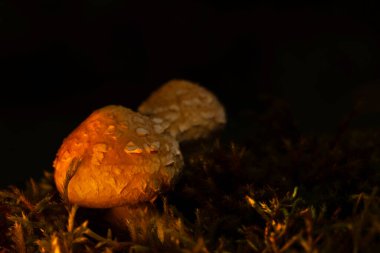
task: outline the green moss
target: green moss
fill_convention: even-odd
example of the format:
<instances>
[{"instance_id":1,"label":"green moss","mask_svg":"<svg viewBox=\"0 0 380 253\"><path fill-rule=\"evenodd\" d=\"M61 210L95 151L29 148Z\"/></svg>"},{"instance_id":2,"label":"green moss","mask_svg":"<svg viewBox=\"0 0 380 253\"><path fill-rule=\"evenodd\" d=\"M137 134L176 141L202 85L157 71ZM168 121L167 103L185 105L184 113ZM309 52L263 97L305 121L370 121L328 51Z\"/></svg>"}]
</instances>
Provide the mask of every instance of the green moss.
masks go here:
<instances>
[{"instance_id":1,"label":"green moss","mask_svg":"<svg viewBox=\"0 0 380 253\"><path fill-rule=\"evenodd\" d=\"M51 173L47 172L38 182L32 179L21 189L11 186L0 191L0 234L0 252L275 252L380 252L380 202L378 186L380 182L380 133L375 129L351 129L347 123L334 134L305 134L298 131L285 102L264 98L261 111L243 112L229 119L230 123L224 132L207 140L190 142L181 144L186 164L181 176L173 189L166 193L147 208L136 208L128 210L130 218L124 230L112 226L105 218L105 211L67 206L56 191Z\"/></svg>"}]
</instances>

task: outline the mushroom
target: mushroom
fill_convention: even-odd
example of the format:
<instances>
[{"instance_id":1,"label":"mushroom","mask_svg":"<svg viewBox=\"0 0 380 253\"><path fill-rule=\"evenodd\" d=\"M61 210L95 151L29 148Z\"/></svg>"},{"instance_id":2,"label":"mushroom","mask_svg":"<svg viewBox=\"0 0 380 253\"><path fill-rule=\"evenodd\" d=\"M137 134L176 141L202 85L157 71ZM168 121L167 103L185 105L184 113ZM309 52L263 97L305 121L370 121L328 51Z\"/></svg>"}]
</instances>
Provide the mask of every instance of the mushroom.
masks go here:
<instances>
[{"instance_id":1,"label":"mushroom","mask_svg":"<svg viewBox=\"0 0 380 253\"><path fill-rule=\"evenodd\" d=\"M155 123L154 128L159 133L167 133L176 138L179 142L198 139L206 137L216 130L223 126L226 122L226 114L223 106L215 95L210 91L196 83L191 82L187 80L178 79L174 79L164 84L150 95L138 108L138 112L151 117L153 122Z\"/></svg>"},{"instance_id":2,"label":"mushroom","mask_svg":"<svg viewBox=\"0 0 380 253\"><path fill-rule=\"evenodd\" d=\"M122 106L110 105L95 111L65 138L53 162L55 183L59 192L72 204L90 208L111 208L119 206L135 204L152 201L163 191L169 189L180 172L183 165L183 160L177 141L169 135L157 133L154 122L147 117Z\"/></svg>"}]
</instances>

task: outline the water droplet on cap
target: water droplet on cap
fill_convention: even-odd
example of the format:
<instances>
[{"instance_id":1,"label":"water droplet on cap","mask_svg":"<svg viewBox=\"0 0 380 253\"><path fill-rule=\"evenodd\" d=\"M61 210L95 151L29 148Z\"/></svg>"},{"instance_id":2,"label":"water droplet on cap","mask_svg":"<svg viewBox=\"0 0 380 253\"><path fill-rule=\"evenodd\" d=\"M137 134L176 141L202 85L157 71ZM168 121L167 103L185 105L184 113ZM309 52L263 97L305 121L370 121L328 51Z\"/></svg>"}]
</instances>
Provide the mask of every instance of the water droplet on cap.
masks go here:
<instances>
[{"instance_id":1,"label":"water droplet on cap","mask_svg":"<svg viewBox=\"0 0 380 253\"><path fill-rule=\"evenodd\" d=\"M145 136L149 134L149 131L144 128L138 128L135 130L137 135L140 136Z\"/></svg>"},{"instance_id":2,"label":"water droplet on cap","mask_svg":"<svg viewBox=\"0 0 380 253\"><path fill-rule=\"evenodd\" d=\"M131 140L129 143L128 141L128 143L124 149L125 152L129 154L139 154L143 152L143 150L132 142Z\"/></svg>"}]
</instances>

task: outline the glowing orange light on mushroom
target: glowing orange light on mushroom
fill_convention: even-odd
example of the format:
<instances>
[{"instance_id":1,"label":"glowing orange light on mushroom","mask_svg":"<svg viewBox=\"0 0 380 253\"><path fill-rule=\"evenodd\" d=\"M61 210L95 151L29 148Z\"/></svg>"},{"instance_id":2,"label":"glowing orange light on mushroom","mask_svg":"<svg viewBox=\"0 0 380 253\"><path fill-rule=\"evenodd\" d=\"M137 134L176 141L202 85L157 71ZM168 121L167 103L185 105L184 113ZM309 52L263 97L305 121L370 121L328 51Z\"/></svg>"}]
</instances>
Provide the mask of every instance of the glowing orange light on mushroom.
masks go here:
<instances>
[{"instance_id":1,"label":"glowing orange light on mushroom","mask_svg":"<svg viewBox=\"0 0 380 253\"><path fill-rule=\"evenodd\" d=\"M173 181L180 171L183 165L182 156L177 141L165 134L156 134L153 121L147 117L124 107L111 105L95 111L76 128L63 142L54 161L55 175L55 181L60 194L65 195L65 183L67 183L67 194L69 202L82 206L96 208L106 208L128 204L134 204L155 199L159 193L171 186ZM81 161L76 166L74 175L66 182L68 173L73 161Z\"/></svg>"}]
</instances>

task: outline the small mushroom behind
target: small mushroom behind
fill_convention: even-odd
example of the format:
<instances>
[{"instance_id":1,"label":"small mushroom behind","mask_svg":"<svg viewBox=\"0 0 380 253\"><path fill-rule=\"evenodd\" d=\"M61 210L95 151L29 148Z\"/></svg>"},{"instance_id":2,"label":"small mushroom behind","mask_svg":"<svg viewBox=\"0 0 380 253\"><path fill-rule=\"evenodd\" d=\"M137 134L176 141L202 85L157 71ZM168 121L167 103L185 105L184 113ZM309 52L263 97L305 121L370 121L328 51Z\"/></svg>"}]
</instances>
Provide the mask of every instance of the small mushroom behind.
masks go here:
<instances>
[{"instance_id":1,"label":"small mushroom behind","mask_svg":"<svg viewBox=\"0 0 380 253\"><path fill-rule=\"evenodd\" d=\"M224 108L215 95L210 91L196 83L185 80L173 79L163 85L149 96L138 108L139 112L152 118L156 133L168 133L180 142L207 137L209 134L226 124L226 116Z\"/></svg>"},{"instance_id":2,"label":"small mushroom behind","mask_svg":"<svg viewBox=\"0 0 380 253\"><path fill-rule=\"evenodd\" d=\"M164 191L170 187L183 166L183 159L177 141L168 135L157 133L154 129L154 123L147 117L122 106L111 105L96 110L75 129L63 142L53 163L55 169L54 176L57 188L62 195L67 194L67 198L70 203L89 208L108 208L118 206L136 204L154 200L160 192Z\"/></svg>"}]
</instances>

